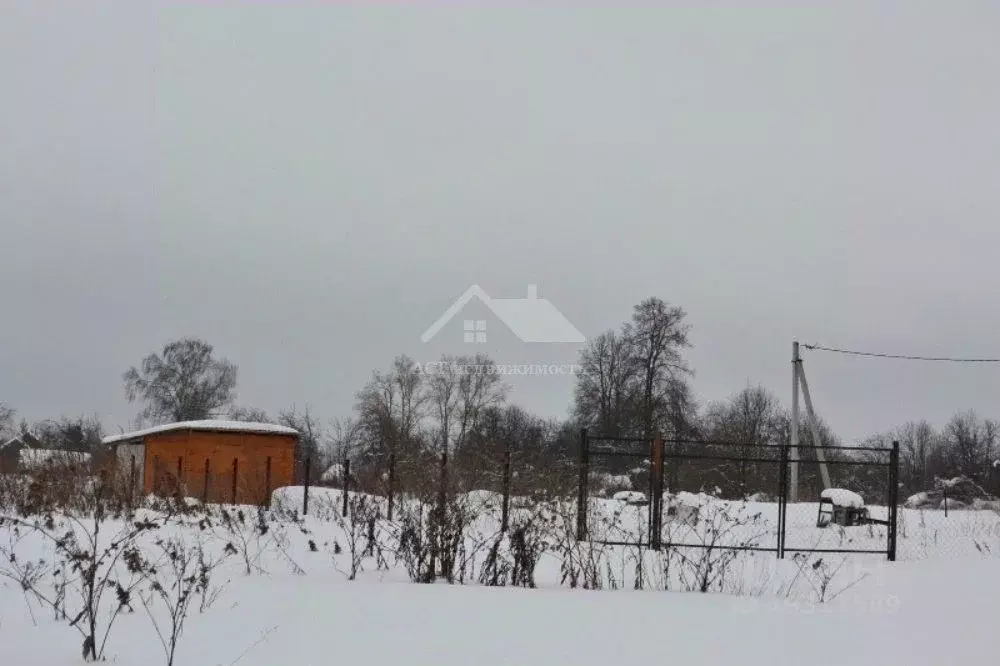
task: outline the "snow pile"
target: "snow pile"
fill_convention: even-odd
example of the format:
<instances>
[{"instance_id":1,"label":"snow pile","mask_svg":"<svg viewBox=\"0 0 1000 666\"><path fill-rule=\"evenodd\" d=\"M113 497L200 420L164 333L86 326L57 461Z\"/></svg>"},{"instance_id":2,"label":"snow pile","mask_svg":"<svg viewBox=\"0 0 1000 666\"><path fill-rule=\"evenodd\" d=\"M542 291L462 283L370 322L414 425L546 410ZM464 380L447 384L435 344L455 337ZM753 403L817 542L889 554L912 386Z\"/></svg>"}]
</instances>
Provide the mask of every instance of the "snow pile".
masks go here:
<instances>
[{"instance_id":1,"label":"snow pile","mask_svg":"<svg viewBox=\"0 0 1000 666\"><path fill-rule=\"evenodd\" d=\"M322 474L320 478L322 483L339 484L343 483L344 477L344 465L340 463L335 463L327 468Z\"/></svg>"},{"instance_id":2,"label":"snow pile","mask_svg":"<svg viewBox=\"0 0 1000 666\"><path fill-rule=\"evenodd\" d=\"M830 500L835 506L851 508L864 508L864 501L861 495L850 490L838 488L829 488L822 491L821 498Z\"/></svg>"},{"instance_id":3,"label":"snow pile","mask_svg":"<svg viewBox=\"0 0 1000 666\"><path fill-rule=\"evenodd\" d=\"M590 472L589 477L590 484L596 493L606 495L619 491L633 489L633 484L629 475L618 475L601 472Z\"/></svg>"},{"instance_id":4,"label":"snow pile","mask_svg":"<svg viewBox=\"0 0 1000 666\"><path fill-rule=\"evenodd\" d=\"M631 504L646 504L648 501L645 494L637 491L619 491L614 494L612 498L614 500Z\"/></svg>"},{"instance_id":5,"label":"snow pile","mask_svg":"<svg viewBox=\"0 0 1000 666\"><path fill-rule=\"evenodd\" d=\"M944 509L946 497L948 509L970 507L974 509L991 508L997 499L974 481L964 476L958 476L952 478L935 480L934 489L916 493L906 500L905 506L909 508Z\"/></svg>"}]
</instances>

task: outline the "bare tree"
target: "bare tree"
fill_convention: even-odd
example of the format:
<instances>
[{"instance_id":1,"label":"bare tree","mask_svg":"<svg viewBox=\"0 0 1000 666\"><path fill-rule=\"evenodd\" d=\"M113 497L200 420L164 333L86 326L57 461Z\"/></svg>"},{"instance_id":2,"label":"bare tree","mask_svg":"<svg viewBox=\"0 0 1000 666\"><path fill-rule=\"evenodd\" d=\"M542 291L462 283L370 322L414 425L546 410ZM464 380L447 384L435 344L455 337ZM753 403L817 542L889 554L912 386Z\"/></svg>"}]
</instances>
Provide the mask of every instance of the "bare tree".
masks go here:
<instances>
[{"instance_id":1,"label":"bare tree","mask_svg":"<svg viewBox=\"0 0 1000 666\"><path fill-rule=\"evenodd\" d=\"M280 412L278 418L279 424L296 429L299 433L297 449L295 455L296 461L301 464L308 459L313 461L312 471L317 474L321 473L318 456L325 435L322 423L312 414L308 404L301 413L294 405L291 409Z\"/></svg>"},{"instance_id":2,"label":"bare tree","mask_svg":"<svg viewBox=\"0 0 1000 666\"><path fill-rule=\"evenodd\" d=\"M753 387L748 386L724 402L709 404L705 418L705 426L709 439L742 445L746 456L750 456L757 447L779 443L782 424L782 410L778 398L761 386ZM744 459L732 465L735 476L734 482L737 496L743 497L749 492L748 483L752 478L756 485L762 485L768 479L774 477L774 465L759 466Z\"/></svg>"},{"instance_id":3,"label":"bare tree","mask_svg":"<svg viewBox=\"0 0 1000 666\"><path fill-rule=\"evenodd\" d=\"M406 356L398 356L389 372L376 371L366 386L358 393L355 408L367 454L373 458L379 458L391 452L402 454L410 453L419 441L418 433L425 414L428 401L425 377L413 360Z\"/></svg>"},{"instance_id":4,"label":"bare tree","mask_svg":"<svg viewBox=\"0 0 1000 666\"><path fill-rule=\"evenodd\" d=\"M601 434L614 435L633 435L632 426L636 425L635 420L636 400L640 393L638 364L633 361L630 340L613 331L608 331L590 340L580 354L580 371L574 393L574 413L579 422L595 429Z\"/></svg>"},{"instance_id":5,"label":"bare tree","mask_svg":"<svg viewBox=\"0 0 1000 666\"><path fill-rule=\"evenodd\" d=\"M327 461L338 461L348 459L355 459L360 452L363 435L361 424L357 418L347 418L335 419L330 422L329 433L324 442L323 454Z\"/></svg>"},{"instance_id":6,"label":"bare tree","mask_svg":"<svg viewBox=\"0 0 1000 666\"><path fill-rule=\"evenodd\" d=\"M197 338L185 338L167 343L160 354L151 354L142 360L141 368L132 367L124 373L126 395L130 402L139 400L146 404L138 416L153 422L198 420L210 418L213 413L233 403L238 367L227 360L214 358L212 345Z\"/></svg>"},{"instance_id":7,"label":"bare tree","mask_svg":"<svg viewBox=\"0 0 1000 666\"><path fill-rule=\"evenodd\" d=\"M16 411L4 401L0 401L0 441L0 445L16 434L15 415Z\"/></svg>"},{"instance_id":8,"label":"bare tree","mask_svg":"<svg viewBox=\"0 0 1000 666\"><path fill-rule=\"evenodd\" d=\"M911 421L898 428L894 434L892 441L899 441L901 448L901 462L900 479L904 486L912 492L932 487L934 475L932 468L935 451L940 447L940 436L927 421Z\"/></svg>"},{"instance_id":9,"label":"bare tree","mask_svg":"<svg viewBox=\"0 0 1000 666\"><path fill-rule=\"evenodd\" d=\"M457 414L461 403L460 378L455 369L459 362L457 358L446 355L442 357L436 371L429 376L427 383L427 396L433 418L436 422L434 439L440 453L447 454L454 437L455 422L457 421Z\"/></svg>"},{"instance_id":10,"label":"bare tree","mask_svg":"<svg viewBox=\"0 0 1000 666\"><path fill-rule=\"evenodd\" d=\"M90 417L79 416L75 418L63 417L58 420L45 420L35 423L30 430L32 434L43 447L71 451L83 451L90 452L100 449L103 430L100 420L96 416Z\"/></svg>"},{"instance_id":11,"label":"bare tree","mask_svg":"<svg viewBox=\"0 0 1000 666\"><path fill-rule=\"evenodd\" d=\"M271 421L265 410L252 407L233 406L229 411L228 418L234 421L263 423L267 423Z\"/></svg>"},{"instance_id":12,"label":"bare tree","mask_svg":"<svg viewBox=\"0 0 1000 666\"><path fill-rule=\"evenodd\" d=\"M643 429L646 436L652 436L659 422L664 425L678 420L678 414L671 420L667 411L670 407L677 409L681 406L680 393L686 382L681 381L692 372L680 353L690 345L688 338L689 326L684 323L686 313L681 307L669 305L659 298L652 297L645 300L635 306L631 322L625 326L623 334L630 344L632 358L637 367L641 383L641 409Z\"/></svg>"},{"instance_id":13,"label":"bare tree","mask_svg":"<svg viewBox=\"0 0 1000 666\"><path fill-rule=\"evenodd\" d=\"M995 422L982 419L972 410L954 415L944 429L945 454L950 472L964 475L978 483L984 482L990 464L991 456L997 444L998 428Z\"/></svg>"}]
</instances>

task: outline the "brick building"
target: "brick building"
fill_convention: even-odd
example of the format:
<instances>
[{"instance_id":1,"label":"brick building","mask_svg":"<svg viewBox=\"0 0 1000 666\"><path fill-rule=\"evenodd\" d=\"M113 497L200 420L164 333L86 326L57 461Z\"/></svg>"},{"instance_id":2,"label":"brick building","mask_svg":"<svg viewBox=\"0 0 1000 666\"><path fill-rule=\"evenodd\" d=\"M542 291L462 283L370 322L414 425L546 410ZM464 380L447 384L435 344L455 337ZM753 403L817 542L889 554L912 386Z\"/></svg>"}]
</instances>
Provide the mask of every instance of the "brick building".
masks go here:
<instances>
[{"instance_id":1,"label":"brick building","mask_svg":"<svg viewBox=\"0 0 1000 666\"><path fill-rule=\"evenodd\" d=\"M171 423L139 431L103 438L104 444L114 446L116 463L123 479L130 479L136 493L170 494L179 489L184 496L199 498L211 503L261 504L269 501L271 490L294 483L295 473L294 457L299 433L294 429L274 424L211 420Z\"/></svg>"}]
</instances>

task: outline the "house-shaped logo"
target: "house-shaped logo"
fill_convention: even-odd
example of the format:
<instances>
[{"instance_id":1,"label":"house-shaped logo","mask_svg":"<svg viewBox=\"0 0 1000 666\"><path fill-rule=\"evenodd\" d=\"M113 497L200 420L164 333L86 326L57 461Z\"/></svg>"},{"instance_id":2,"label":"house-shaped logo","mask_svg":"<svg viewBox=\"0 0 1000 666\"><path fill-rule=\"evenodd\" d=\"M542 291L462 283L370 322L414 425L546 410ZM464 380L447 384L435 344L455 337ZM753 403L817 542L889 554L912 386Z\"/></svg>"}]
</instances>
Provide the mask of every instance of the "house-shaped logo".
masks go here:
<instances>
[{"instance_id":1,"label":"house-shaped logo","mask_svg":"<svg viewBox=\"0 0 1000 666\"><path fill-rule=\"evenodd\" d=\"M441 317L422 334L421 340L426 343L436 335L474 298L478 299L523 342L534 343L581 343L585 341L584 335L547 300L538 297L536 285L528 285L527 298L507 299L492 299L479 285L472 285L445 312ZM486 320L463 320L464 342L485 343L487 339Z\"/></svg>"}]
</instances>

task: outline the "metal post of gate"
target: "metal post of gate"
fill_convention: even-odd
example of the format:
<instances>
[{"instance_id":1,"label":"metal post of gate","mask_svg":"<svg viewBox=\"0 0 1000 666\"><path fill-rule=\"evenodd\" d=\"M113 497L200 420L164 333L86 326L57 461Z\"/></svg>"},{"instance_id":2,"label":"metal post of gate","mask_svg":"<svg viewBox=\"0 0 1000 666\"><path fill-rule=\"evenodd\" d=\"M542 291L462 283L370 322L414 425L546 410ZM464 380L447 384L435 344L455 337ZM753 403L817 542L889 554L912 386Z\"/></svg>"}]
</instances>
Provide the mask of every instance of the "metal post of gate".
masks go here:
<instances>
[{"instance_id":1,"label":"metal post of gate","mask_svg":"<svg viewBox=\"0 0 1000 666\"><path fill-rule=\"evenodd\" d=\"M898 497L898 491L899 485L898 478L899 456L899 442L894 440L890 456L890 478L889 501L888 512L889 510L889 527L887 555L889 561L896 561L897 539Z\"/></svg>"},{"instance_id":2,"label":"metal post of gate","mask_svg":"<svg viewBox=\"0 0 1000 666\"><path fill-rule=\"evenodd\" d=\"M778 514L777 559L784 559L785 538L786 526L786 513L788 494L788 447L782 446L780 450L778 502Z\"/></svg>"},{"instance_id":3,"label":"metal post of gate","mask_svg":"<svg viewBox=\"0 0 1000 666\"><path fill-rule=\"evenodd\" d=\"M653 493L650 499L650 512L652 513L650 541L651 547L655 550L660 550L662 543L662 531L663 527L662 514L663 485L664 477L664 443L661 433L656 433L653 442L653 452L651 474L653 481Z\"/></svg>"},{"instance_id":4,"label":"metal post of gate","mask_svg":"<svg viewBox=\"0 0 1000 666\"><path fill-rule=\"evenodd\" d=\"M585 541L587 534L587 486L589 471L589 442L587 428L582 428L580 437L578 499L577 512L577 528L576 533L577 541Z\"/></svg>"}]
</instances>

